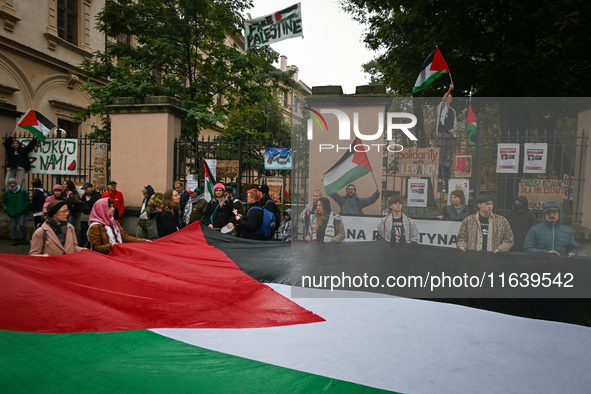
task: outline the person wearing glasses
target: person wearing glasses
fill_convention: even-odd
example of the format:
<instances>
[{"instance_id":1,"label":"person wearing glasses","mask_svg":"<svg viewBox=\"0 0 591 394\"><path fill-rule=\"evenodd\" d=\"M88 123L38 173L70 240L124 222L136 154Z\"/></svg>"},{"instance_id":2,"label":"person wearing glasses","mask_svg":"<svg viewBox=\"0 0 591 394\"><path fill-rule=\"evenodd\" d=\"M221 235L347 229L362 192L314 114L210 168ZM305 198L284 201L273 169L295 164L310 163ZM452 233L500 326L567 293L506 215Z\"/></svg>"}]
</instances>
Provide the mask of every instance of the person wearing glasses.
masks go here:
<instances>
[{"instance_id":1,"label":"person wearing glasses","mask_svg":"<svg viewBox=\"0 0 591 394\"><path fill-rule=\"evenodd\" d=\"M340 214L355 215L363 215L362 209L374 203L379 199L380 193L379 187L370 197L361 198L357 196L355 185L351 183L345 187L346 193L344 197L335 192L329 196L341 207Z\"/></svg>"},{"instance_id":2,"label":"person wearing glasses","mask_svg":"<svg viewBox=\"0 0 591 394\"><path fill-rule=\"evenodd\" d=\"M67 202L64 200L54 200L48 204L46 212L43 214L45 221L34 233L32 237L29 255L46 257L77 252L88 249L78 246L76 234L74 227L67 222L69 211Z\"/></svg>"}]
</instances>

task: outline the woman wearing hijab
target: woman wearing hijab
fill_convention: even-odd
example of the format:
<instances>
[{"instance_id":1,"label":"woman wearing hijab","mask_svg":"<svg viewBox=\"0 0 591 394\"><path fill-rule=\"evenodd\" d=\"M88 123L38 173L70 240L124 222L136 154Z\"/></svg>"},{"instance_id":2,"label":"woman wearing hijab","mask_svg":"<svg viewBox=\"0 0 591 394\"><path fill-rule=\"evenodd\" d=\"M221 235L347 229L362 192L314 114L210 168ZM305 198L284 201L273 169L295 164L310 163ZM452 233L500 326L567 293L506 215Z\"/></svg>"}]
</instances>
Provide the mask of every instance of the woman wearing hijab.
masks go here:
<instances>
[{"instance_id":1,"label":"woman wearing hijab","mask_svg":"<svg viewBox=\"0 0 591 394\"><path fill-rule=\"evenodd\" d=\"M72 253L87 249L78 246L77 239L74 227L66 221L69 211L66 200L57 200L49 203L46 211L43 215L46 221L33 233L29 255L34 256L41 256L45 257L64 254Z\"/></svg>"},{"instance_id":2,"label":"woman wearing hijab","mask_svg":"<svg viewBox=\"0 0 591 394\"><path fill-rule=\"evenodd\" d=\"M311 233L305 239L309 241L326 242L343 242L346 236L344 227L341 216L332 211L330 202L327 198L323 197L318 199Z\"/></svg>"},{"instance_id":3,"label":"woman wearing hijab","mask_svg":"<svg viewBox=\"0 0 591 394\"><path fill-rule=\"evenodd\" d=\"M389 208L387 216L378 224L378 229L379 235L389 242L397 243L417 243L419 238L418 228L416 222L403 213L402 210L404 199L399 196L393 196L388 199L387 203Z\"/></svg>"},{"instance_id":4,"label":"woman wearing hijab","mask_svg":"<svg viewBox=\"0 0 591 394\"><path fill-rule=\"evenodd\" d=\"M146 240L142 238L136 238L128 235L118 222L114 219L113 215L115 210L114 203L110 198L101 198L94 204L88 221L89 225L88 234L88 238L91 245L91 249L100 253L109 254L112 249L114 244L118 244L126 242L145 242Z\"/></svg>"},{"instance_id":5,"label":"woman wearing hijab","mask_svg":"<svg viewBox=\"0 0 591 394\"><path fill-rule=\"evenodd\" d=\"M53 201L57 200L61 201L62 200L66 201L65 196L64 198L63 188L61 185L57 184L53 187L52 193L51 195L47 197L43 206L43 212L46 212L48 205Z\"/></svg>"},{"instance_id":6,"label":"woman wearing hijab","mask_svg":"<svg viewBox=\"0 0 591 394\"><path fill-rule=\"evenodd\" d=\"M158 235L161 238L175 232L184 227L180 210L180 195L176 190L168 189L163 193L162 210L157 219Z\"/></svg>"}]
</instances>

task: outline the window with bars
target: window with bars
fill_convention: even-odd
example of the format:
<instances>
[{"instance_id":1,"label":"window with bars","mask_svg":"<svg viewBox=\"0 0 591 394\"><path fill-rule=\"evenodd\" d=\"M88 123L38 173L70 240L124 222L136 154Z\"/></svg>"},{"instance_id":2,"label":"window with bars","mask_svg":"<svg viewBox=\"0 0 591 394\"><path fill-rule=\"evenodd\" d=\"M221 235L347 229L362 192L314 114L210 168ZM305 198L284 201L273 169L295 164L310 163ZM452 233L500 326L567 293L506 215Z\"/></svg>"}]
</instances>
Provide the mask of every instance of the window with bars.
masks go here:
<instances>
[{"instance_id":1,"label":"window with bars","mask_svg":"<svg viewBox=\"0 0 591 394\"><path fill-rule=\"evenodd\" d=\"M58 36L64 40L72 44L77 45L78 11L78 0L58 0L57 5L57 24Z\"/></svg>"},{"instance_id":2,"label":"window with bars","mask_svg":"<svg viewBox=\"0 0 591 394\"><path fill-rule=\"evenodd\" d=\"M58 119L58 127L66 131L66 136L63 138L78 138L78 130L79 124L66 120L62 119ZM62 138L58 134L57 138Z\"/></svg>"}]
</instances>

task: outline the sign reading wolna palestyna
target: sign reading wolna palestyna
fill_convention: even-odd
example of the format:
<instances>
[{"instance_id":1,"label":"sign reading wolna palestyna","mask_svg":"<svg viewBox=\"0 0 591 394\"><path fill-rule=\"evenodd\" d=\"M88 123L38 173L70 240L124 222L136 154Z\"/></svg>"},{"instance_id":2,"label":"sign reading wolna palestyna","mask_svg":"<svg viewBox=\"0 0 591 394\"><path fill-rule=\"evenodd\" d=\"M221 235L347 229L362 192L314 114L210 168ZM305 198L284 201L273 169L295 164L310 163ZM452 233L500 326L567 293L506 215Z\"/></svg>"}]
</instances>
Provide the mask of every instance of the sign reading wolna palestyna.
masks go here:
<instances>
[{"instance_id":1,"label":"sign reading wolna palestyna","mask_svg":"<svg viewBox=\"0 0 591 394\"><path fill-rule=\"evenodd\" d=\"M303 36L302 23L301 2L284 9L258 18L256 18L245 22L245 27L246 49L250 48L257 45L267 45L291 38L299 37Z\"/></svg>"}]
</instances>

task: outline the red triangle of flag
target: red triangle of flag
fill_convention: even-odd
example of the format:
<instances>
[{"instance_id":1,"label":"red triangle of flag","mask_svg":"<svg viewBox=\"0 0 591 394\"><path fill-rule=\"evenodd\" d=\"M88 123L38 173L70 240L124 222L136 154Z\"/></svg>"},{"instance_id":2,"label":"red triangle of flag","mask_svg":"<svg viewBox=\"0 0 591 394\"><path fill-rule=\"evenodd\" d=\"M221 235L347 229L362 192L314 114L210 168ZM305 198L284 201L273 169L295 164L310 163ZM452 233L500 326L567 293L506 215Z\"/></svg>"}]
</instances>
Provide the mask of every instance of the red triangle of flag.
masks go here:
<instances>
[{"instance_id":1,"label":"red triangle of flag","mask_svg":"<svg viewBox=\"0 0 591 394\"><path fill-rule=\"evenodd\" d=\"M372 168L368 159L366 152L364 150L364 146L359 149L355 149L355 147L362 145L362 141L358 138L354 144L354 153L353 157L352 162L358 165L363 166L370 169Z\"/></svg>"},{"instance_id":2,"label":"red triangle of flag","mask_svg":"<svg viewBox=\"0 0 591 394\"><path fill-rule=\"evenodd\" d=\"M449 69L439 49L440 48L437 48L435 53L431 64L430 71L437 71L446 70L449 74Z\"/></svg>"},{"instance_id":3,"label":"red triangle of flag","mask_svg":"<svg viewBox=\"0 0 591 394\"><path fill-rule=\"evenodd\" d=\"M37 117L35 111L31 110L29 110L23 117L19 123L18 122L18 126L38 126L38 122Z\"/></svg>"}]
</instances>

